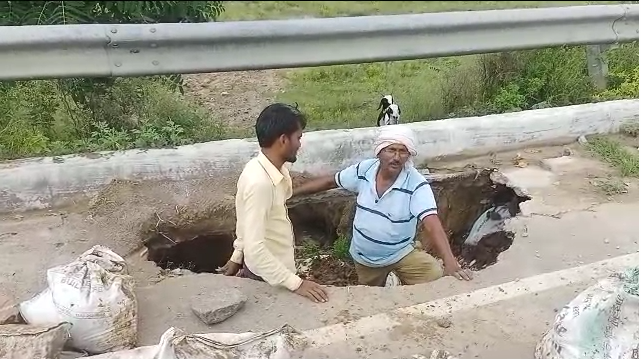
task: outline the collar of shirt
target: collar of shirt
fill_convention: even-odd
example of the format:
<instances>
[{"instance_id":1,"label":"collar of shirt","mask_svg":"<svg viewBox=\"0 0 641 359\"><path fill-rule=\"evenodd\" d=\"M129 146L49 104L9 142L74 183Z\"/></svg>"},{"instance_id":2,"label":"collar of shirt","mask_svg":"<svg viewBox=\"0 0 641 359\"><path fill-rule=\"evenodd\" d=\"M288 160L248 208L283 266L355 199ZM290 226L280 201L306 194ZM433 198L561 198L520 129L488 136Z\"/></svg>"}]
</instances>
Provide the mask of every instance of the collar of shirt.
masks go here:
<instances>
[{"instance_id":1,"label":"collar of shirt","mask_svg":"<svg viewBox=\"0 0 641 359\"><path fill-rule=\"evenodd\" d=\"M258 162L264 169L268 175L274 187L277 187L284 180L286 184L286 198L289 198L292 194L292 187L291 189L292 181L287 166L283 165L280 170L276 168L273 164L261 151L258 156Z\"/></svg>"},{"instance_id":2,"label":"collar of shirt","mask_svg":"<svg viewBox=\"0 0 641 359\"><path fill-rule=\"evenodd\" d=\"M370 168L365 171L365 177L370 184L371 188L375 194L377 193L376 186L376 177L378 170L380 166L380 160L377 160ZM409 171L404 167L403 168L392 185L390 187L381 197L382 197L390 191L394 189L402 191L406 189L403 187L409 175Z\"/></svg>"}]
</instances>

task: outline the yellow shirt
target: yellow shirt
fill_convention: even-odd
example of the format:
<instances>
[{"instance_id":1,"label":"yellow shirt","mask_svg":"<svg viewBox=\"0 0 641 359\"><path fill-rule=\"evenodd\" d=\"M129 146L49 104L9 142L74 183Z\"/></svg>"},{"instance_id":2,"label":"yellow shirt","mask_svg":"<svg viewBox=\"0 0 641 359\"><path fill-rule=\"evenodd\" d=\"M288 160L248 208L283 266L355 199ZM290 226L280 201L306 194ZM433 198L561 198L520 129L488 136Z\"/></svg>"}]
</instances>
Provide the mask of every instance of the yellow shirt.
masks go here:
<instances>
[{"instance_id":1,"label":"yellow shirt","mask_svg":"<svg viewBox=\"0 0 641 359\"><path fill-rule=\"evenodd\" d=\"M302 283L302 279L296 275L296 269L294 257L294 239L293 228L287 212L286 201L292 194L292 183L289 171L283 166L279 171L261 151L258 156L250 160L246 165L238 180L236 198L236 239L234 243L234 251L230 260L241 265L244 257L245 265L255 274L261 277L272 286L283 286L292 291L297 290Z\"/></svg>"}]
</instances>

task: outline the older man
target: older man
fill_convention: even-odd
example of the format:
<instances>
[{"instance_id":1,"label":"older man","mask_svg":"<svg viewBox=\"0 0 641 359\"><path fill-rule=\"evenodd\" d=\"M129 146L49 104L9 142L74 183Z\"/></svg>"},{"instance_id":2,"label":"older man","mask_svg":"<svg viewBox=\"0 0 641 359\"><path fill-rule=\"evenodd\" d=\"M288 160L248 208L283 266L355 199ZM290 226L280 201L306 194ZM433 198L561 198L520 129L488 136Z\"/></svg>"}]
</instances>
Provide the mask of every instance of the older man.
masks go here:
<instances>
[{"instance_id":1,"label":"older man","mask_svg":"<svg viewBox=\"0 0 641 359\"><path fill-rule=\"evenodd\" d=\"M360 284L375 286L383 286L390 272L394 272L403 284L409 285L429 282L448 274L459 279L471 280L471 272L462 270L452 252L445 232L437 215L437 207L431 187L424 177L415 169L412 159L416 154L414 135L410 128L400 125L382 127L374 152L375 158L367 159L344 169L332 175L320 177L294 189L293 196L315 193L339 187L357 194L356 211L354 219L350 253L354 261ZM433 256L413 246L419 221L432 240L443 262L443 268Z\"/></svg>"}]
</instances>

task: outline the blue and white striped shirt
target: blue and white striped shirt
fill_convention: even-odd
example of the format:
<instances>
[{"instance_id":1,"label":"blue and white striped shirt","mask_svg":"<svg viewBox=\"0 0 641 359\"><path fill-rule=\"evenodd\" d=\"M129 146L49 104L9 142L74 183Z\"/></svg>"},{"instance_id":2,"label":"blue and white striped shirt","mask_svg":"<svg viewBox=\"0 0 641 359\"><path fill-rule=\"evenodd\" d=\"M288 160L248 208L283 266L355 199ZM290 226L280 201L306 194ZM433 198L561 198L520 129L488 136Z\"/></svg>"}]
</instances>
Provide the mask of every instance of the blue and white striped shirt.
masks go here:
<instances>
[{"instance_id":1,"label":"blue and white striped shirt","mask_svg":"<svg viewBox=\"0 0 641 359\"><path fill-rule=\"evenodd\" d=\"M376 189L375 179L380 163L378 159L367 159L336 173L335 180L339 187L357 194L357 200L350 251L352 258L360 264L372 267L381 267L393 264L399 261L413 250L418 221L423 220L426 216L436 214L437 207L434 195L431 187L422 174L412 167L402 170L397 179L389 189L379 198Z\"/></svg>"}]
</instances>

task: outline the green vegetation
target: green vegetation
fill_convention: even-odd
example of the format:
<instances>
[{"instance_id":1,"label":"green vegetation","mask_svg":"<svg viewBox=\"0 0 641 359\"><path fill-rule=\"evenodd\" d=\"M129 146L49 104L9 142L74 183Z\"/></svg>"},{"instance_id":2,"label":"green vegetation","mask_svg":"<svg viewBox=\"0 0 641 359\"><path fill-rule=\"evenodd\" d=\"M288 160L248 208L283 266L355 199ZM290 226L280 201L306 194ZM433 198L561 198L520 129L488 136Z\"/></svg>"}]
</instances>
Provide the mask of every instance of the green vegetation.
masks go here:
<instances>
[{"instance_id":1,"label":"green vegetation","mask_svg":"<svg viewBox=\"0 0 641 359\"><path fill-rule=\"evenodd\" d=\"M321 255L321 249L318 243L310 240L304 242L302 246L300 248L300 253L303 258L307 258L316 259Z\"/></svg>"},{"instance_id":2,"label":"green vegetation","mask_svg":"<svg viewBox=\"0 0 641 359\"><path fill-rule=\"evenodd\" d=\"M631 3L622 1L401 1L397 2L385 1L227 1L225 5L225 13L220 17L222 21L239 20L286 19L308 17L328 17L351 16L382 15L452 11L489 10L500 9L550 7L589 5L596 4L610 4Z\"/></svg>"},{"instance_id":3,"label":"green vegetation","mask_svg":"<svg viewBox=\"0 0 641 359\"><path fill-rule=\"evenodd\" d=\"M631 151L627 149L618 141L601 136L596 136L593 138L589 139L588 148L595 155L618 170L620 175L624 177L639 177L639 154Z\"/></svg>"},{"instance_id":4,"label":"green vegetation","mask_svg":"<svg viewBox=\"0 0 641 359\"><path fill-rule=\"evenodd\" d=\"M628 185L620 178L611 176L604 179L596 179L591 182L601 191L601 192L607 196L611 197L623 194L628 193Z\"/></svg>"},{"instance_id":5,"label":"green vegetation","mask_svg":"<svg viewBox=\"0 0 641 359\"><path fill-rule=\"evenodd\" d=\"M622 45L608 51L610 77L607 90L597 91L588 79L585 47L571 47L399 62L330 66L288 71L285 75L284 91L273 94L276 100L299 104L310 118L309 130L320 129L373 126L377 115L378 98L383 94L392 93L401 106L403 121L422 121L460 116L479 115L625 98L639 98L639 52L638 43ZM209 112L182 94L181 76L157 77L106 79L73 79L0 83L0 159L8 159L89 151L163 147L221 139L248 132L248 128L233 128L225 126ZM393 3L385 1L311 1L229 1L198 1L192 2L170 1L119 2L105 1L0 1L0 25L87 23L123 23L269 19L315 16L343 16L555 6L623 3L614 1L587 2L555 1L453 1L410 1Z\"/></svg>"},{"instance_id":6,"label":"green vegetation","mask_svg":"<svg viewBox=\"0 0 641 359\"><path fill-rule=\"evenodd\" d=\"M377 115L376 108L381 95L391 93L402 107L402 117L404 122L422 121L460 116L471 116L518 111L544 107L551 107L627 98L639 98L639 50L638 43L622 45L607 52L610 69L609 87L604 91L598 91L593 87L587 72L585 47L568 47L462 57L368 64L332 66L291 71L287 76L289 84L285 92L277 95L277 99L292 103L297 101L310 117L310 129L374 126Z\"/></svg>"},{"instance_id":7,"label":"green vegetation","mask_svg":"<svg viewBox=\"0 0 641 359\"><path fill-rule=\"evenodd\" d=\"M292 70L285 75L288 86L283 93L275 94L276 100L300 104L310 118L309 130L374 126L378 113L376 109L380 95L392 93L401 106L403 121L408 122L516 111L544 107L558 106L624 98L638 98L639 48L636 44L626 44L608 52L611 79L607 90L601 92L594 89L588 76L585 47L570 47L459 57L351 65L342 65ZM228 20L281 19L305 17L356 16L379 14L390 14L568 6L627 3L614 1L521 1L451 1L410 1L393 3L386 1L313 1L309 2L293 1L264 2L260 1L229 1L222 19Z\"/></svg>"},{"instance_id":8,"label":"green vegetation","mask_svg":"<svg viewBox=\"0 0 641 359\"><path fill-rule=\"evenodd\" d=\"M332 246L332 256L338 259L343 260L347 260L351 259L349 252L350 243L349 239L345 236L341 236L335 240Z\"/></svg>"},{"instance_id":9,"label":"green vegetation","mask_svg":"<svg viewBox=\"0 0 641 359\"><path fill-rule=\"evenodd\" d=\"M173 146L222 138L224 129L207 111L186 100L181 94L182 80L180 76L161 77L72 79L5 82L0 84L0 160L43 155L54 155L90 151ZM194 22L214 20L224 10L220 1L196 1L192 2L170 1L120 2L108 1L0 1L0 25L48 25L78 23L107 23Z\"/></svg>"}]
</instances>

